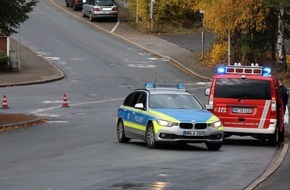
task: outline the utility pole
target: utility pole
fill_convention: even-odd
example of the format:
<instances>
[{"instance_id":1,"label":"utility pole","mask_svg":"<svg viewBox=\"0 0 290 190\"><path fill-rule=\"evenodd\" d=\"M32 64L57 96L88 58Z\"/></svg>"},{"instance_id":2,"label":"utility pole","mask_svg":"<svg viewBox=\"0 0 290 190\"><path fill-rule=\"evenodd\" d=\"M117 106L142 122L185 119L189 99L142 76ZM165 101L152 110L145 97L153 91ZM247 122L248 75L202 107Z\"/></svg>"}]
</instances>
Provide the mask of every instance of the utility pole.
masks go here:
<instances>
[{"instance_id":1,"label":"utility pole","mask_svg":"<svg viewBox=\"0 0 290 190\"><path fill-rule=\"evenodd\" d=\"M136 23L138 23L139 19L139 13L138 15L139 9L139 0L136 0Z\"/></svg>"},{"instance_id":2,"label":"utility pole","mask_svg":"<svg viewBox=\"0 0 290 190\"><path fill-rule=\"evenodd\" d=\"M231 61L231 39L230 34L231 36L230 30L228 27L228 65L230 65Z\"/></svg>"},{"instance_id":3,"label":"utility pole","mask_svg":"<svg viewBox=\"0 0 290 190\"><path fill-rule=\"evenodd\" d=\"M204 17L204 11L202 10L198 11L201 13L202 17L202 61L204 58L204 46L205 32Z\"/></svg>"},{"instance_id":4,"label":"utility pole","mask_svg":"<svg viewBox=\"0 0 290 190\"><path fill-rule=\"evenodd\" d=\"M153 22L153 18L154 8L154 4L155 0L151 0L150 5L150 13L151 27L151 32L153 29L154 23Z\"/></svg>"}]
</instances>

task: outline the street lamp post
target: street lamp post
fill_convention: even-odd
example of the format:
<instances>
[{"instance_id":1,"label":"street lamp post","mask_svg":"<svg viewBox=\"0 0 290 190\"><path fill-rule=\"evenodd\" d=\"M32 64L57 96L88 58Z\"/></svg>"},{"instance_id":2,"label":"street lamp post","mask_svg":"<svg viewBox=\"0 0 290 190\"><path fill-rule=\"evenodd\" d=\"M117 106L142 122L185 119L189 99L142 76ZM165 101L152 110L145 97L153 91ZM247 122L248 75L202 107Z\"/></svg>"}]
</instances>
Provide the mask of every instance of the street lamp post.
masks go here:
<instances>
[{"instance_id":1,"label":"street lamp post","mask_svg":"<svg viewBox=\"0 0 290 190\"><path fill-rule=\"evenodd\" d=\"M202 17L202 59L204 59L204 44L205 32L204 17L204 11L202 10L198 11L201 13Z\"/></svg>"},{"instance_id":2,"label":"street lamp post","mask_svg":"<svg viewBox=\"0 0 290 190\"><path fill-rule=\"evenodd\" d=\"M230 30L228 27L228 65L230 65L231 61L231 39L230 34L231 36Z\"/></svg>"},{"instance_id":3,"label":"street lamp post","mask_svg":"<svg viewBox=\"0 0 290 190\"><path fill-rule=\"evenodd\" d=\"M151 0L150 5L150 14L151 26L151 30L153 30L153 19L154 5L155 0Z\"/></svg>"}]
</instances>

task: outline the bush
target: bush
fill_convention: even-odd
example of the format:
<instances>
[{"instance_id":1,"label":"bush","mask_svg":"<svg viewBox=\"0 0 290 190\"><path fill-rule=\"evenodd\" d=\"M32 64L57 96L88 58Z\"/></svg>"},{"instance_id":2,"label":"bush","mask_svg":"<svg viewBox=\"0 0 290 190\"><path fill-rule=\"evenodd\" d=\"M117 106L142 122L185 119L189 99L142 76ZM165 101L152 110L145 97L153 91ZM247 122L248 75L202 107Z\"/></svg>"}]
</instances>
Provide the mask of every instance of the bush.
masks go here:
<instances>
[{"instance_id":1,"label":"bush","mask_svg":"<svg viewBox=\"0 0 290 190\"><path fill-rule=\"evenodd\" d=\"M196 26L200 25L200 14L193 10L193 6L194 7L192 2L187 0L161 0L155 1L154 6L154 17L153 15L154 22L154 26L153 31L151 30L150 9L150 0L128 0L128 4L129 18L130 22L135 24L134 25L137 29L146 32L153 32L170 33L169 31L173 29L180 28L194 29ZM136 12L138 8L138 23L136 24L135 22L136 18ZM170 26L165 29L164 31L164 26Z\"/></svg>"},{"instance_id":2,"label":"bush","mask_svg":"<svg viewBox=\"0 0 290 190\"><path fill-rule=\"evenodd\" d=\"M0 51L0 71L3 71L1 72L6 71L8 70L8 58L4 53Z\"/></svg>"}]
</instances>

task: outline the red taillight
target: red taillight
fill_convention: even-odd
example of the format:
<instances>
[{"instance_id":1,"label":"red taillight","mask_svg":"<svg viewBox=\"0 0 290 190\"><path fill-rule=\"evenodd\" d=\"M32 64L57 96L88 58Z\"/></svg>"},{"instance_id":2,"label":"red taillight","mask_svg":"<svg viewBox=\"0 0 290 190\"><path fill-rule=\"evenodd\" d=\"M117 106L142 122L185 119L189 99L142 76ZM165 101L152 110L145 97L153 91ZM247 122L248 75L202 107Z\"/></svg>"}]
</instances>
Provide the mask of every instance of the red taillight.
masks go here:
<instances>
[{"instance_id":1,"label":"red taillight","mask_svg":"<svg viewBox=\"0 0 290 190\"><path fill-rule=\"evenodd\" d=\"M77 1L79 0L74 0L75 3L79 2Z\"/></svg>"},{"instance_id":2,"label":"red taillight","mask_svg":"<svg viewBox=\"0 0 290 190\"><path fill-rule=\"evenodd\" d=\"M100 11L100 8L93 8L93 11Z\"/></svg>"},{"instance_id":3,"label":"red taillight","mask_svg":"<svg viewBox=\"0 0 290 190\"><path fill-rule=\"evenodd\" d=\"M119 8L115 7L111 10L113 11L117 11L118 9Z\"/></svg>"},{"instance_id":4,"label":"red taillight","mask_svg":"<svg viewBox=\"0 0 290 190\"><path fill-rule=\"evenodd\" d=\"M271 115L275 115L276 113L277 106L276 105L276 98L274 97L272 97L271 104Z\"/></svg>"}]
</instances>

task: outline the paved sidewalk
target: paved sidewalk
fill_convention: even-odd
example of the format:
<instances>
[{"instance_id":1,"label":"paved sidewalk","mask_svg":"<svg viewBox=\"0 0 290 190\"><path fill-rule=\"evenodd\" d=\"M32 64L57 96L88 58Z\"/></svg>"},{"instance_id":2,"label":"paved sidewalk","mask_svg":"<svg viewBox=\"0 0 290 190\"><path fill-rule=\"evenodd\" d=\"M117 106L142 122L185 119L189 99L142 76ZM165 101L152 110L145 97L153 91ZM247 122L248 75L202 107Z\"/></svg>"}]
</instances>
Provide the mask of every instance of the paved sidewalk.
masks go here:
<instances>
[{"instance_id":1,"label":"paved sidewalk","mask_svg":"<svg viewBox=\"0 0 290 190\"><path fill-rule=\"evenodd\" d=\"M51 82L57 80L63 79L65 75L61 70L54 65L50 63L46 60L35 53L28 47L27 47L22 44L20 46L20 68L19 72L5 73L0 73L0 87L14 86L19 85L24 85L37 84L47 82ZM18 50L18 41L10 37L10 42L11 50Z\"/></svg>"}]
</instances>

